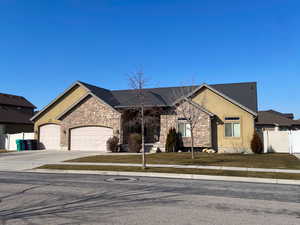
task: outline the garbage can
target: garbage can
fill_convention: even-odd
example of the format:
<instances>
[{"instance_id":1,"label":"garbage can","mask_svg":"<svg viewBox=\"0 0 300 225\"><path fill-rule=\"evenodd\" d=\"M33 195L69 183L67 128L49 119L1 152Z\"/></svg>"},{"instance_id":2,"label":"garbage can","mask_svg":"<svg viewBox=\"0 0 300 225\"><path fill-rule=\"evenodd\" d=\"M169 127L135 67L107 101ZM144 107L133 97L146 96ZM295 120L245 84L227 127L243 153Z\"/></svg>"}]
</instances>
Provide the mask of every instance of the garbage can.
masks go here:
<instances>
[{"instance_id":1,"label":"garbage can","mask_svg":"<svg viewBox=\"0 0 300 225\"><path fill-rule=\"evenodd\" d=\"M23 141L21 139L17 139L16 142L17 147L17 151L21 151L22 149L21 141Z\"/></svg>"},{"instance_id":2,"label":"garbage can","mask_svg":"<svg viewBox=\"0 0 300 225\"><path fill-rule=\"evenodd\" d=\"M26 151L27 150L32 150L32 145L31 140L24 140L25 144Z\"/></svg>"},{"instance_id":3,"label":"garbage can","mask_svg":"<svg viewBox=\"0 0 300 225\"><path fill-rule=\"evenodd\" d=\"M27 150L26 145L26 144L25 140L20 140L21 142L21 151Z\"/></svg>"}]
</instances>

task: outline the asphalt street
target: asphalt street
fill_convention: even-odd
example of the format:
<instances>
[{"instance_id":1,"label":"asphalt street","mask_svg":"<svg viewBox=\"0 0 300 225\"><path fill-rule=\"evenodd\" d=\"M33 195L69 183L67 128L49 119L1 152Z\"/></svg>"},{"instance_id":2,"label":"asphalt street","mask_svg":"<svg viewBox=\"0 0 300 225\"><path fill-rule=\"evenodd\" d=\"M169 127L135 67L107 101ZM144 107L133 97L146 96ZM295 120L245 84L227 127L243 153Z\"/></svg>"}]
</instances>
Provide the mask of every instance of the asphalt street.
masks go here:
<instances>
[{"instance_id":1,"label":"asphalt street","mask_svg":"<svg viewBox=\"0 0 300 225\"><path fill-rule=\"evenodd\" d=\"M130 225L162 225L166 224L179 225L202 224L225 225L250 224L295 225L300 224L300 186L211 181L152 178L145 178L141 177L131 180L127 180L123 177L118 177L94 175L26 173L20 172L0 172L0 225L13 224L43 225L60 224Z\"/></svg>"}]
</instances>

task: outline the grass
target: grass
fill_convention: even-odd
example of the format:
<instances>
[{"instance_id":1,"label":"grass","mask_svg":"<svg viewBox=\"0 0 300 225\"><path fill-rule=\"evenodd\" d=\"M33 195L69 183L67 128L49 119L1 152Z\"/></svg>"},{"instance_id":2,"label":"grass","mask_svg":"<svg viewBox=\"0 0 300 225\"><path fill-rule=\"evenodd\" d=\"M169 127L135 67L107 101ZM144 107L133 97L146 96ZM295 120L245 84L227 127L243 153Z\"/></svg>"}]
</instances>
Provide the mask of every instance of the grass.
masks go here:
<instances>
[{"instance_id":1,"label":"grass","mask_svg":"<svg viewBox=\"0 0 300 225\"><path fill-rule=\"evenodd\" d=\"M206 175L225 176L248 177L268 178L277 179L287 179L300 180L300 174L279 173L263 172L256 172L238 171L218 170L196 169L192 169L170 168L161 168L159 167L143 169L140 167L113 166L100 166L94 165L96 166L84 165L60 165L51 164L45 165L36 169L47 169L70 170L79 170L102 171L106 171L141 172L151 172L166 173L189 174Z\"/></svg>"},{"instance_id":2,"label":"grass","mask_svg":"<svg viewBox=\"0 0 300 225\"><path fill-rule=\"evenodd\" d=\"M158 153L154 154L150 154L146 156L147 163L152 164L168 164L187 165L222 166L240 167L257 168L263 168L286 169L300 169L300 160L294 156L289 154L280 154L276 153L262 154L219 154L197 153L194 160L191 159L191 153ZM68 162L81 162L104 163L141 163L141 155L120 155L119 156L117 152L116 155L99 155L80 158L67 161Z\"/></svg>"},{"instance_id":3,"label":"grass","mask_svg":"<svg viewBox=\"0 0 300 225\"><path fill-rule=\"evenodd\" d=\"M0 153L6 153L10 151L7 150L1 150L0 148Z\"/></svg>"}]
</instances>

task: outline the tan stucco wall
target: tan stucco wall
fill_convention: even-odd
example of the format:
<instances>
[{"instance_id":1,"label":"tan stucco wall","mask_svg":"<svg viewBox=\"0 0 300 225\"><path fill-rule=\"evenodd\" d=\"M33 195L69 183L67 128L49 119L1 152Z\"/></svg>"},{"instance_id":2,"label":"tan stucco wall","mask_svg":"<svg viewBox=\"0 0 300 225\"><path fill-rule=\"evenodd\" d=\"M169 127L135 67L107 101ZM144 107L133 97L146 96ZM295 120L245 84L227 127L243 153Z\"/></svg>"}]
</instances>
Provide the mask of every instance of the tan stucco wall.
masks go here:
<instances>
[{"instance_id":1,"label":"tan stucco wall","mask_svg":"<svg viewBox=\"0 0 300 225\"><path fill-rule=\"evenodd\" d=\"M78 85L77 85L69 91L63 96L59 99L49 108L38 117L34 122L35 122L34 127L36 134L38 134L38 129L41 125L49 123L55 123L60 124L60 121L56 120L56 118L72 105L84 96L87 92L87 90L82 87Z\"/></svg>"},{"instance_id":2,"label":"tan stucco wall","mask_svg":"<svg viewBox=\"0 0 300 225\"><path fill-rule=\"evenodd\" d=\"M227 100L210 90L205 88L200 90L198 94L192 100L203 106L208 110L213 113L218 117L217 127L217 140L218 150L223 151L236 151L245 150L249 151L250 150L252 135L253 137L255 123L254 120L254 116L248 112ZM241 129L241 135L239 138L229 137L225 137L225 128L224 124L225 120L225 117L240 117Z\"/></svg>"}]
</instances>

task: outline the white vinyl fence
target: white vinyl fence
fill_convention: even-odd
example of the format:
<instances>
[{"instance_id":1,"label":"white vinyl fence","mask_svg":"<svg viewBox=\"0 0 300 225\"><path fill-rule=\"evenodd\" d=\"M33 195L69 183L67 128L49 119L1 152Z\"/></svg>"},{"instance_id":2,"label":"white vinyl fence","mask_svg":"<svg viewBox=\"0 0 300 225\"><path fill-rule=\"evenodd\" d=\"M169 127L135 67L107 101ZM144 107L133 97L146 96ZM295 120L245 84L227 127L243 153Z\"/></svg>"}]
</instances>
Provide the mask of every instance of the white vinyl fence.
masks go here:
<instances>
[{"instance_id":1,"label":"white vinyl fence","mask_svg":"<svg viewBox=\"0 0 300 225\"><path fill-rule=\"evenodd\" d=\"M266 153L270 152L283 153L289 153L291 154L300 153L300 130L295 130L297 131L263 131L264 148L264 152Z\"/></svg>"},{"instance_id":2,"label":"white vinyl fence","mask_svg":"<svg viewBox=\"0 0 300 225\"><path fill-rule=\"evenodd\" d=\"M0 149L13 150L17 150L16 140L19 139L34 139L34 133L20 133L16 134L8 134L0 135Z\"/></svg>"}]
</instances>

